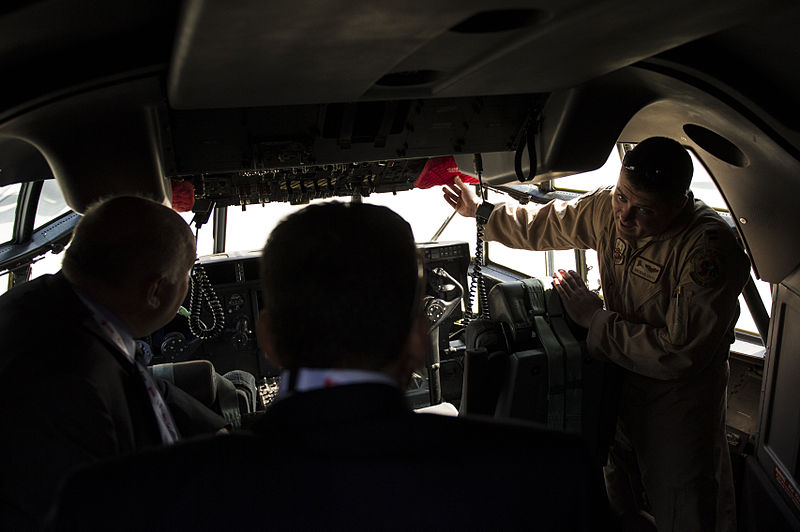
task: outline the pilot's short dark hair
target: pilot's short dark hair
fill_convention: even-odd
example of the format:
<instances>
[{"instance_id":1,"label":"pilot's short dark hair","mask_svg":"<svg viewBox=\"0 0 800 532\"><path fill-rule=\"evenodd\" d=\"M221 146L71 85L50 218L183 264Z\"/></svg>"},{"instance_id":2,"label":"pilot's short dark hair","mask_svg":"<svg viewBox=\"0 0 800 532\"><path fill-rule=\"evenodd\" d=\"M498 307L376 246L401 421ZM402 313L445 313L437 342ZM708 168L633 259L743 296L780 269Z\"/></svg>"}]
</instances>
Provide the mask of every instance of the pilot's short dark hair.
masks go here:
<instances>
[{"instance_id":1,"label":"pilot's short dark hair","mask_svg":"<svg viewBox=\"0 0 800 532\"><path fill-rule=\"evenodd\" d=\"M642 190L656 193L663 197L682 197L688 190L691 182L693 171L693 163L686 149L679 143L672 139L664 137L651 137L639 143L625 155L622 165L622 170L633 186Z\"/></svg>"},{"instance_id":2,"label":"pilot's short dark hair","mask_svg":"<svg viewBox=\"0 0 800 532\"><path fill-rule=\"evenodd\" d=\"M388 208L369 204L332 202L309 206L285 218L272 232L265 245L261 261L261 280L264 306L277 358L286 369L298 367L380 369L397 358L409 333L418 302L419 269L414 238L409 224Z\"/></svg>"}]
</instances>

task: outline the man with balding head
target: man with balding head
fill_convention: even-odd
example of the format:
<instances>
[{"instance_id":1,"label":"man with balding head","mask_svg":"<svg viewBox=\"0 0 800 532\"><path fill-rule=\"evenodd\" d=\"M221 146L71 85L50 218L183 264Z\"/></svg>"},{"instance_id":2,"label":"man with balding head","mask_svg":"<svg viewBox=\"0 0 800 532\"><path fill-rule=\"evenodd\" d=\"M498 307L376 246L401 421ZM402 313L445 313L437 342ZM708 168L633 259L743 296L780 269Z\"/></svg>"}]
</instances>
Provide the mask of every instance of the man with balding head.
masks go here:
<instances>
[{"instance_id":1,"label":"man with balding head","mask_svg":"<svg viewBox=\"0 0 800 532\"><path fill-rule=\"evenodd\" d=\"M76 228L75 235L63 258L62 269L68 281L86 296L104 305L128 326L135 337L147 335L171 322L188 289L189 273L196 256L196 243L188 224L173 210L151 200L135 197L119 197L104 202L89 210Z\"/></svg>"},{"instance_id":2,"label":"man with balding head","mask_svg":"<svg viewBox=\"0 0 800 532\"><path fill-rule=\"evenodd\" d=\"M9 291L0 298L0 336L4 340L0 360L0 424L5 435L0 440L0 529L23 530L39 528L61 480L72 468L92 461L147 447L173 443L179 436L171 415L144 366L135 360L136 338L150 334L170 322L187 293L190 270L195 258L195 240L188 226L179 215L166 206L144 198L119 196L89 208L76 228L73 239L63 258L62 273L44 276Z\"/></svg>"}]
</instances>

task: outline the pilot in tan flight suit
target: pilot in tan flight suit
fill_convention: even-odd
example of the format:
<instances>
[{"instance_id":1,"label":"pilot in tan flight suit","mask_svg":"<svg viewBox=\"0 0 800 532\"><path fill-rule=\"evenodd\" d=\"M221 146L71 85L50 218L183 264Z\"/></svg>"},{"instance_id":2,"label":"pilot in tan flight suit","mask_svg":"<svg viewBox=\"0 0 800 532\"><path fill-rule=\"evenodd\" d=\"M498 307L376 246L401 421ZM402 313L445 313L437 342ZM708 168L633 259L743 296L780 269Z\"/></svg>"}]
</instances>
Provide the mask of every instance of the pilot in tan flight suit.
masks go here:
<instances>
[{"instance_id":1,"label":"pilot in tan flight suit","mask_svg":"<svg viewBox=\"0 0 800 532\"><path fill-rule=\"evenodd\" d=\"M625 157L616 188L603 188L570 202L554 201L542 206L486 205L486 237L510 247L534 250L589 248L597 250L604 300L589 291L576 272L559 272L554 282L572 319L588 329L587 346L593 357L615 363L624 369L623 387L616 433L605 472L610 502L624 523L635 522L647 503L659 530L701 531L734 530L736 525L731 466L725 434L725 415L729 349L739 312L738 298L749 274L749 262L723 218L688 192L693 167L685 148L670 139L654 137L641 142ZM480 204L470 189L461 183L445 190L445 200L464 216L475 216Z\"/></svg>"}]
</instances>

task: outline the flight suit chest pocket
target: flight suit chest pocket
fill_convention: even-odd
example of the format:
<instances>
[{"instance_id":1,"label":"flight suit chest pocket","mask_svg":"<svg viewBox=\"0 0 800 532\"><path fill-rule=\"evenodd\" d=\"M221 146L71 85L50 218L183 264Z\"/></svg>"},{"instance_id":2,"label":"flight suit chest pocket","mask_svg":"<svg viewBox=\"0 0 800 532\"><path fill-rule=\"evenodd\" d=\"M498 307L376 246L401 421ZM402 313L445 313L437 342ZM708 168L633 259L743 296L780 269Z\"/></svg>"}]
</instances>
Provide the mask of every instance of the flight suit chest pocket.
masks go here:
<instances>
[{"instance_id":1,"label":"flight suit chest pocket","mask_svg":"<svg viewBox=\"0 0 800 532\"><path fill-rule=\"evenodd\" d=\"M661 325L665 323L667 308L668 310L668 295L660 284L656 283L652 283L642 280L630 280L630 296L634 313L642 322L654 325Z\"/></svg>"},{"instance_id":2,"label":"flight suit chest pocket","mask_svg":"<svg viewBox=\"0 0 800 532\"><path fill-rule=\"evenodd\" d=\"M665 288L663 278L663 266L653 261L643 257L635 257L628 266L628 281L629 287L628 298L634 313L646 323L657 324L663 324L665 320L665 315L668 307L667 303L668 295L664 294Z\"/></svg>"}]
</instances>

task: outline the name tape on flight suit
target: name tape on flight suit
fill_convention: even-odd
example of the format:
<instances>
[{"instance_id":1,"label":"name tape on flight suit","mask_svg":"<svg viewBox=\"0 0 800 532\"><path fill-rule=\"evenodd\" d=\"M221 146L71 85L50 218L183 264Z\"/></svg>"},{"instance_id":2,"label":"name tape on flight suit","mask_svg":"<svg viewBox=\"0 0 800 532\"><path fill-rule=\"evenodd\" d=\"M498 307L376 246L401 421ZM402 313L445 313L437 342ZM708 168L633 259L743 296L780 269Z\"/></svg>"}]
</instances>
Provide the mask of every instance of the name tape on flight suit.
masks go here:
<instances>
[{"instance_id":1,"label":"name tape on flight suit","mask_svg":"<svg viewBox=\"0 0 800 532\"><path fill-rule=\"evenodd\" d=\"M662 266L639 256L635 261L631 270L632 273L652 283L657 281L662 270Z\"/></svg>"}]
</instances>

